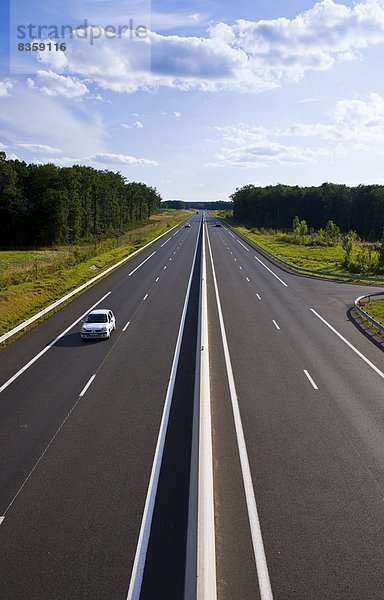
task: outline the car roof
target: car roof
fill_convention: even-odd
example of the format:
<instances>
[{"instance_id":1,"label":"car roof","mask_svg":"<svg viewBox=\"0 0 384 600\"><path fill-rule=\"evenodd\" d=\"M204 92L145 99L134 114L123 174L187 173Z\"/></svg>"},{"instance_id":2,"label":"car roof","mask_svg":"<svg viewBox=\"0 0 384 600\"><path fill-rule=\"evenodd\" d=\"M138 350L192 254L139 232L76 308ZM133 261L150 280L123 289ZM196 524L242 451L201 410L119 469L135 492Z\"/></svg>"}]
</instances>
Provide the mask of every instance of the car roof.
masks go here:
<instances>
[{"instance_id":1,"label":"car roof","mask_svg":"<svg viewBox=\"0 0 384 600\"><path fill-rule=\"evenodd\" d=\"M112 309L95 309L91 311L87 314L106 314L113 311L110 310Z\"/></svg>"}]
</instances>

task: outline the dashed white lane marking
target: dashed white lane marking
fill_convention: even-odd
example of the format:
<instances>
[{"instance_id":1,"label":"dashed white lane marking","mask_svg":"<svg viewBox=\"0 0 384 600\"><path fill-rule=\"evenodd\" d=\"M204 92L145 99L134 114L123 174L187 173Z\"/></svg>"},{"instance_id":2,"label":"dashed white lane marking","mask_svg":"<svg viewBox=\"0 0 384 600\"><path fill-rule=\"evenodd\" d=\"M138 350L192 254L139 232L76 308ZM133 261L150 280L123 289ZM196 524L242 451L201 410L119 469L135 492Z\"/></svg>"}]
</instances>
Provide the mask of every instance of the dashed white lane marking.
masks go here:
<instances>
[{"instance_id":1,"label":"dashed white lane marking","mask_svg":"<svg viewBox=\"0 0 384 600\"><path fill-rule=\"evenodd\" d=\"M247 282L250 282L250 280L247 276L246 278Z\"/></svg>"},{"instance_id":2,"label":"dashed white lane marking","mask_svg":"<svg viewBox=\"0 0 384 600\"><path fill-rule=\"evenodd\" d=\"M164 266L163 270L165 270L167 267L168 266Z\"/></svg>"},{"instance_id":3,"label":"dashed white lane marking","mask_svg":"<svg viewBox=\"0 0 384 600\"><path fill-rule=\"evenodd\" d=\"M256 295L259 300L261 300L261 298L259 294L257 293Z\"/></svg>"},{"instance_id":4,"label":"dashed white lane marking","mask_svg":"<svg viewBox=\"0 0 384 600\"><path fill-rule=\"evenodd\" d=\"M242 266L239 266L239 269L242 270Z\"/></svg>"},{"instance_id":5,"label":"dashed white lane marking","mask_svg":"<svg viewBox=\"0 0 384 600\"><path fill-rule=\"evenodd\" d=\"M318 390L318 387L311 376L307 370L303 370L304 373L308 379L315 390Z\"/></svg>"},{"instance_id":6,"label":"dashed white lane marking","mask_svg":"<svg viewBox=\"0 0 384 600\"><path fill-rule=\"evenodd\" d=\"M279 277L264 263L256 256L253 257L261 264L281 283L286 287L288 287L288 285Z\"/></svg>"},{"instance_id":7,"label":"dashed white lane marking","mask_svg":"<svg viewBox=\"0 0 384 600\"><path fill-rule=\"evenodd\" d=\"M5 518L5 516L0 516L0 525L1 525Z\"/></svg>"},{"instance_id":8,"label":"dashed white lane marking","mask_svg":"<svg viewBox=\"0 0 384 600\"><path fill-rule=\"evenodd\" d=\"M250 251L241 241L237 239L237 242L248 252Z\"/></svg>"},{"instance_id":9,"label":"dashed white lane marking","mask_svg":"<svg viewBox=\"0 0 384 600\"><path fill-rule=\"evenodd\" d=\"M79 395L79 397L83 397L92 383L96 377L96 374L95 374L91 376L91 377Z\"/></svg>"},{"instance_id":10,"label":"dashed white lane marking","mask_svg":"<svg viewBox=\"0 0 384 600\"><path fill-rule=\"evenodd\" d=\"M384 380L384 373L379 369L368 359L343 336L331 325L313 309L310 309L312 313L316 316L332 331L351 349L369 366Z\"/></svg>"},{"instance_id":11,"label":"dashed white lane marking","mask_svg":"<svg viewBox=\"0 0 384 600\"><path fill-rule=\"evenodd\" d=\"M0 387L0 393L2 392L33 364L42 356L49 350L62 338L77 324L93 309L98 306L101 302L111 294L111 292L108 292L97 302L92 306L58 336L51 342L40 352L34 357L25 365L8 380Z\"/></svg>"},{"instance_id":12,"label":"dashed white lane marking","mask_svg":"<svg viewBox=\"0 0 384 600\"><path fill-rule=\"evenodd\" d=\"M143 301L144 301L148 298L148 294L147 294L143 297Z\"/></svg>"},{"instance_id":13,"label":"dashed white lane marking","mask_svg":"<svg viewBox=\"0 0 384 600\"><path fill-rule=\"evenodd\" d=\"M155 282L158 282L160 278L158 276Z\"/></svg>"},{"instance_id":14,"label":"dashed white lane marking","mask_svg":"<svg viewBox=\"0 0 384 600\"><path fill-rule=\"evenodd\" d=\"M167 244L172 238L169 238L160 246L161 248Z\"/></svg>"},{"instance_id":15,"label":"dashed white lane marking","mask_svg":"<svg viewBox=\"0 0 384 600\"><path fill-rule=\"evenodd\" d=\"M274 320L272 320L273 323L278 330L280 330L280 328L276 321Z\"/></svg>"},{"instance_id":16,"label":"dashed white lane marking","mask_svg":"<svg viewBox=\"0 0 384 600\"><path fill-rule=\"evenodd\" d=\"M129 327L130 323L130 321L128 321L124 327L122 331L125 332L128 327Z\"/></svg>"},{"instance_id":17,"label":"dashed white lane marking","mask_svg":"<svg viewBox=\"0 0 384 600\"><path fill-rule=\"evenodd\" d=\"M228 232L234 239L235 237L229 230Z\"/></svg>"},{"instance_id":18,"label":"dashed white lane marking","mask_svg":"<svg viewBox=\"0 0 384 600\"><path fill-rule=\"evenodd\" d=\"M129 277L135 273L141 266L147 262L150 258L156 254L156 251L155 251L143 261L132 271L128 274L128 278Z\"/></svg>"}]
</instances>

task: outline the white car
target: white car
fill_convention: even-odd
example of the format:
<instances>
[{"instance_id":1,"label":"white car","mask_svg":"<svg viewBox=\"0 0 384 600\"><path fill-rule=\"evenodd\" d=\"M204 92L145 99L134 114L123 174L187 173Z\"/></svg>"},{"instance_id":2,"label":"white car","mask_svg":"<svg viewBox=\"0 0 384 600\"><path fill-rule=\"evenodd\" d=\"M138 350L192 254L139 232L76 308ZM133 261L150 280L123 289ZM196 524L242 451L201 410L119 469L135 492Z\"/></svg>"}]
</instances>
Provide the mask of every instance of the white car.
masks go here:
<instances>
[{"instance_id":1,"label":"white car","mask_svg":"<svg viewBox=\"0 0 384 600\"><path fill-rule=\"evenodd\" d=\"M113 312L109 309L93 309L87 316L83 322L80 333L80 335L83 340L90 339L101 339L110 338L111 332L116 329L116 320Z\"/></svg>"}]
</instances>

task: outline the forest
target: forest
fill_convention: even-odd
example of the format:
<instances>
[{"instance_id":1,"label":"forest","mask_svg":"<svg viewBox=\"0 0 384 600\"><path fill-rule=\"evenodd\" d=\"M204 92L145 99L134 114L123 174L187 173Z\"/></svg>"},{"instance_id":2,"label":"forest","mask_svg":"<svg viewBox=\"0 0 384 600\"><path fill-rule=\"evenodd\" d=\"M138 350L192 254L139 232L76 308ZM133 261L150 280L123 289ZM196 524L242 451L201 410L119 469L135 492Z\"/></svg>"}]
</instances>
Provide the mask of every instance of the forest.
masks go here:
<instances>
[{"instance_id":1,"label":"forest","mask_svg":"<svg viewBox=\"0 0 384 600\"><path fill-rule=\"evenodd\" d=\"M1 225L0 246L3 250L7 248L48 246L59 244L71 244L112 235L118 235L145 221L160 208L161 198L157 190L142 183L128 182L121 174L105 170L97 170L88 166L59 167L53 164L30 164L17 160L7 160L5 152L0 152L0 221Z\"/></svg>"},{"instance_id":2,"label":"forest","mask_svg":"<svg viewBox=\"0 0 384 600\"><path fill-rule=\"evenodd\" d=\"M384 222L384 186L376 185L362 185L355 187L350 187L340 184L324 183L317 187L305 187L282 185L259 187L252 185L247 185L237 190L231 197L234 203L234 218L240 222L250 224L259 228L271 228L281 230L291 230L293 220L296 216L301 220L305 220L309 227L318 230L325 227L328 222L332 221L345 233L351 230L357 233L362 240L369 241L376 241L382 239Z\"/></svg>"}]
</instances>

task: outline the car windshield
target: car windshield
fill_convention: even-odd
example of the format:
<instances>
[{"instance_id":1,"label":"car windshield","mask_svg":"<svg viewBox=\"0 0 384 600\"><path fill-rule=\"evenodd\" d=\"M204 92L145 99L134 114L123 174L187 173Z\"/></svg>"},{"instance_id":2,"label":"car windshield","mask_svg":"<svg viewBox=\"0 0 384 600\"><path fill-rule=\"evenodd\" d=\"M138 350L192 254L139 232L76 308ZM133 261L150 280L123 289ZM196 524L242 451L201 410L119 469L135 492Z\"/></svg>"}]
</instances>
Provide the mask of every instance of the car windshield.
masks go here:
<instances>
[{"instance_id":1,"label":"car windshield","mask_svg":"<svg viewBox=\"0 0 384 600\"><path fill-rule=\"evenodd\" d=\"M89 323L103 323L107 322L107 318L106 314L98 313L94 313L96 314L89 314L86 319L86 322Z\"/></svg>"}]
</instances>

